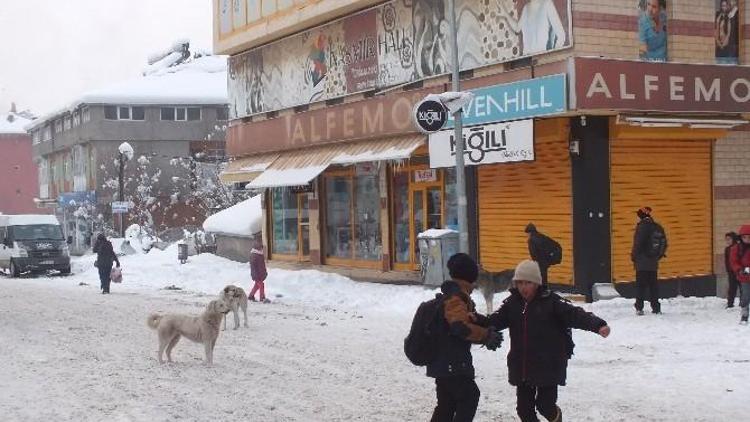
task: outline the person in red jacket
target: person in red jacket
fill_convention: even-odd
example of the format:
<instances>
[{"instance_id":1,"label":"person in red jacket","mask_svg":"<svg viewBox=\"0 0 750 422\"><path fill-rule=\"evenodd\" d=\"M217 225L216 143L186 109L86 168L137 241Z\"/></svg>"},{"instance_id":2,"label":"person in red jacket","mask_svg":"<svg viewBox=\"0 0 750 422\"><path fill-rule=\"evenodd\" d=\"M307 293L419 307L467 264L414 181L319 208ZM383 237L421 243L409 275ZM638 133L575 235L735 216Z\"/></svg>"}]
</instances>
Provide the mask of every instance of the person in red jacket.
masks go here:
<instances>
[{"instance_id":1,"label":"person in red jacket","mask_svg":"<svg viewBox=\"0 0 750 422\"><path fill-rule=\"evenodd\" d=\"M731 268L740 284L741 294L740 298L741 316L740 324L747 324L748 320L750 300L750 224L741 226L739 231L740 241L731 248L730 257Z\"/></svg>"},{"instance_id":2,"label":"person in red jacket","mask_svg":"<svg viewBox=\"0 0 750 422\"><path fill-rule=\"evenodd\" d=\"M259 301L263 303L267 303L271 302L265 297L265 288L264 283L268 275L266 267L262 242L258 239L251 250L250 257L251 277L254 282L254 285L251 290L248 297L249 300L255 302L255 293L259 290Z\"/></svg>"}]
</instances>

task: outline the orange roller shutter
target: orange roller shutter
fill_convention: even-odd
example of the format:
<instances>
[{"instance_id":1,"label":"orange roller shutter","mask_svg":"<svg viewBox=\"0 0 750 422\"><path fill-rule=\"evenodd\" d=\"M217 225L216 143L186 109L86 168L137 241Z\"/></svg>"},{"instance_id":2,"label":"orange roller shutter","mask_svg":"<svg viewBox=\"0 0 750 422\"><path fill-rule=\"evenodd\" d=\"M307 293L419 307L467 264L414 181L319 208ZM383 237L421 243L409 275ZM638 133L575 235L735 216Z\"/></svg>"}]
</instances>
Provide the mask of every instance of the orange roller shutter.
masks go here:
<instances>
[{"instance_id":1,"label":"orange roller shutter","mask_svg":"<svg viewBox=\"0 0 750 422\"><path fill-rule=\"evenodd\" d=\"M563 248L563 259L561 264L550 268L549 278L551 282L572 285L573 280L572 225L572 186L568 147L568 119L548 119L535 122L535 162L511 163L478 166L478 198L480 253L481 264L486 270L495 272L514 268L521 260L529 258L526 235L523 228L532 221L539 230L557 240Z\"/></svg>"},{"instance_id":2,"label":"orange roller shutter","mask_svg":"<svg viewBox=\"0 0 750 422\"><path fill-rule=\"evenodd\" d=\"M665 228L669 245L666 258L659 263L659 278L668 278L712 274L712 188L711 141L699 140L665 140L661 139L641 140L616 140L611 142L611 210L612 232L612 264L614 281L631 281L635 279L635 272L630 257L634 229L637 221L635 211L642 206L652 206L654 218Z\"/></svg>"}]
</instances>

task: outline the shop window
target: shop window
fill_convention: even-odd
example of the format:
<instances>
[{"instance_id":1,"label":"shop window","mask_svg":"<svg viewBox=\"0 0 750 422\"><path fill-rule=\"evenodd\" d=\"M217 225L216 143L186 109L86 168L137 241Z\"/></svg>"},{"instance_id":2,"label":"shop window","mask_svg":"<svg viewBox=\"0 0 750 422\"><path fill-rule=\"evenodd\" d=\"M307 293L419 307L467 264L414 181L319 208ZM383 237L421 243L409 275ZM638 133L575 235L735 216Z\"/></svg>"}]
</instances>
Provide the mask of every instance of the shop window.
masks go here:
<instances>
[{"instance_id":1,"label":"shop window","mask_svg":"<svg viewBox=\"0 0 750 422\"><path fill-rule=\"evenodd\" d=\"M394 174L393 181L394 202L395 258L396 262L401 263L410 263L410 250L409 252L410 238L409 230L410 224L409 201L409 172L399 172Z\"/></svg>"},{"instance_id":2,"label":"shop window","mask_svg":"<svg viewBox=\"0 0 750 422\"><path fill-rule=\"evenodd\" d=\"M272 205L273 227L272 252L277 254L298 255L298 206L297 195L289 189L281 188L272 189Z\"/></svg>"},{"instance_id":3,"label":"shop window","mask_svg":"<svg viewBox=\"0 0 750 422\"><path fill-rule=\"evenodd\" d=\"M355 208L356 226L355 259L372 261L380 259L382 249L381 244L380 221L380 200L377 170L374 175L365 175L355 177L355 187L356 195Z\"/></svg>"},{"instance_id":4,"label":"shop window","mask_svg":"<svg viewBox=\"0 0 750 422\"><path fill-rule=\"evenodd\" d=\"M451 229L458 230L458 202L456 192L456 173L454 168L448 168L444 170L445 184L445 227Z\"/></svg>"},{"instance_id":5,"label":"shop window","mask_svg":"<svg viewBox=\"0 0 750 422\"><path fill-rule=\"evenodd\" d=\"M326 178L326 195L327 249L327 256L331 257L346 258L351 258L352 248L351 249L353 235L351 229L351 217L352 199L351 195L352 187L352 181L350 177L346 176L339 176Z\"/></svg>"}]
</instances>

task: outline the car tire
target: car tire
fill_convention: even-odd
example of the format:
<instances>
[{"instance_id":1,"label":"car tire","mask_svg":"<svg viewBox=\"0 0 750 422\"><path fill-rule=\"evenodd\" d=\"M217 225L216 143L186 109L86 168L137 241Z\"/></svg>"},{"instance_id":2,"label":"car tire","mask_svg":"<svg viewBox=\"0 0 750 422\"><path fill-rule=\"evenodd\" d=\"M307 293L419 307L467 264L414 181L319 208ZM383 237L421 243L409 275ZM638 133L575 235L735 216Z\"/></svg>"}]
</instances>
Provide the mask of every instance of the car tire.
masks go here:
<instances>
[{"instance_id":1,"label":"car tire","mask_svg":"<svg viewBox=\"0 0 750 422\"><path fill-rule=\"evenodd\" d=\"M70 275L71 271L71 267L69 266L60 270L60 275Z\"/></svg>"},{"instance_id":2,"label":"car tire","mask_svg":"<svg viewBox=\"0 0 750 422\"><path fill-rule=\"evenodd\" d=\"M9 269L10 276L13 278L19 277L20 275L20 273L14 261L11 258Z\"/></svg>"}]
</instances>

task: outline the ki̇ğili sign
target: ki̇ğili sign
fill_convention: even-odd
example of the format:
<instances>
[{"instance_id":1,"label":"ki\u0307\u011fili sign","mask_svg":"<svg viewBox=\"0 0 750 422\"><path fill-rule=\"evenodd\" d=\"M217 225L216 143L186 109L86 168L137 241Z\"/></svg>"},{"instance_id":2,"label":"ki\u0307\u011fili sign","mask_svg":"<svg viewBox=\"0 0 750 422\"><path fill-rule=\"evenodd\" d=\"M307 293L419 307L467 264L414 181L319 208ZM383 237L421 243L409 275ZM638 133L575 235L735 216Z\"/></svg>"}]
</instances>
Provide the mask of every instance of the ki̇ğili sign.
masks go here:
<instances>
[{"instance_id":1,"label":"ki\u0307\u011fili sign","mask_svg":"<svg viewBox=\"0 0 750 422\"><path fill-rule=\"evenodd\" d=\"M464 128L462 134L465 147L464 151L465 163L469 165L525 161L534 161L534 148L533 119L524 120ZM452 167L455 165L455 151L456 143L453 130L445 130L429 135L429 146L430 168Z\"/></svg>"},{"instance_id":2,"label":"ki\u0307\u011fili sign","mask_svg":"<svg viewBox=\"0 0 750 422\"><path fill-rule=\"evenodd\" d=\"M364 91L408 83L451 72L447 2L443 0L396 0L385 4L229 58L229 77L230 111L232 119L338 97ZM461 48L461 71L564 48L571 46L570 23L570 0L456 0L458 37Z\"/></svg>"}]
</instances>

